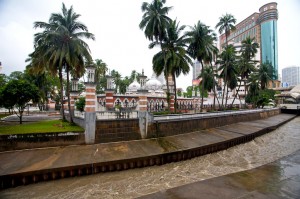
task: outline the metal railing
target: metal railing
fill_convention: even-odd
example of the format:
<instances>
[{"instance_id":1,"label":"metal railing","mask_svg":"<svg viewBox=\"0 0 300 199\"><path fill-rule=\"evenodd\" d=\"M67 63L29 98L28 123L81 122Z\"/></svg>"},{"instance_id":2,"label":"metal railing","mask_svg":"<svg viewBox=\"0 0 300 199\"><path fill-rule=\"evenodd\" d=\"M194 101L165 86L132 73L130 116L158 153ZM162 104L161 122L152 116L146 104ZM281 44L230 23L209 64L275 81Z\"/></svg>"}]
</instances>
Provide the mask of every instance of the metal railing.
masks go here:
<instances>
[{"instance_id":1,"label":"metal railing","mask_svg":"<svg viewBox=\"0 0 300 199\"><path fill-rule=\"evenodd\" d=\"M138 111L126 111L122 110L124 111L98 111L96 112L96 116L97 120L104 120L121 119L137 119L138 117Z\"/></svg>"}]
</instances>

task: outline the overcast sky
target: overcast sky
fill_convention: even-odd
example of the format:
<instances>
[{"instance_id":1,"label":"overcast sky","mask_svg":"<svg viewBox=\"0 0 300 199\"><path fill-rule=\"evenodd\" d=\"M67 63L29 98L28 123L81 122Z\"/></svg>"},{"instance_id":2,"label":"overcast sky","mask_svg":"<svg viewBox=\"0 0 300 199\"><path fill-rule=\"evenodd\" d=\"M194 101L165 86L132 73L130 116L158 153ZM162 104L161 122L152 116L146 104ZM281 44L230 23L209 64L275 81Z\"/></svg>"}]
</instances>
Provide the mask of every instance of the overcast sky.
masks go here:
<instances>
[{"instance_id":1,"label":"overcast sky","mask_svg":"<svg viewBox=\"0 0 300 199\"><path fill-rule=\"evenodd\" d=\"M143 1L139 0L105 0L65 0L64 2L68 9L72 4L75 12L81 14L79 21L83 22L96 37L96 41L88 41L92 53L93 59L101 59L106 62L109 68L119 71L123 77L129 74L134 69L140 72L144 69L146 75L150 78L152 74L152 57L159 49L148 49L149 42L145 37L143 31L139 29L139 24L142 18L141 6ZM14 71L23 71L26 65L25 60L33 50L33 37L34 33L41 30L32 28L35 21L41 21L48 22L51 13L56 13L61 12L62 0L0 0L0 39L1 43L0 52L0 61L2 62L3 72L7 75ZM199 20L214 29L215 26L222 15L228 13L232 14L239 22L255 12L258 12L260 7L272 1L268 0L184 0L167 0L166 6L174 6L169 15L171 18L179 20L181 25L193 25ZM278 26L278 45L279 73L281 73L282 68L293 65L300 66L300 0L277 0L279 13ZM192 83L192 67L189 75L179 77L178 82L178 86L184 89Z\"/></svg>"}]
</instances>

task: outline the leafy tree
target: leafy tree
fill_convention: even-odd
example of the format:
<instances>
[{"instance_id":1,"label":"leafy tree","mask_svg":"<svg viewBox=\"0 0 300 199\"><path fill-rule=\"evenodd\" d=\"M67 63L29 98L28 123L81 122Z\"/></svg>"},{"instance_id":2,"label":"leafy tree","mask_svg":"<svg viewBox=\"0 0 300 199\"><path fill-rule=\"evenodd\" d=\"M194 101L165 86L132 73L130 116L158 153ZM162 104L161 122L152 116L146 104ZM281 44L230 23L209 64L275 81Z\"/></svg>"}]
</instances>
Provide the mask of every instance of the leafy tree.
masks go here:
<instances>
[{"instance_id":1,"label":"leafy tree","mask_svg":"<svg viewBox=\"0 0 300 199\"><path fill-rule=\"evenodd\" d=\"M8 77L4 74L0 74L0 89L4 87L8 81Z\"/></svg>"},{"instance_id":2,"label":"leafy tree","mask_svg":"<svg viewBox=\"0 0 300 199\"><path fill-rule=\"evenodd\" d=\"M35 101L39 98L38 92L38 88L34 85L26 81L21 79L22 80L11 79L2 90L0 95L3 101L3 105L5 108L12 109L19 118L20 120L20 124L22 124L22 118L24 110L30 100ZM14 107L15 109L16 107L17 111L15 111Z\"/></svg>"},{"instance_id":3,"label":"leafy tree","mask_svg":"<svg viewBox=\"0 0 300 199\"><path fill-rule=\"evenodd\" d=\"M75 103L76 109L77 110L81 112L83 112L85 107L86 102L84 97L80 97Z\"/></svg>"},{"instance_id":4,"label":"leafy tree","mask_svg":"<svg viewBox=\"0 0 300 199\"><path fill-rule=\"evenodd\" d=\"M68 106L70 112L69 74L71 72L73 76L77 78L83 76L85 69L85 60L92 60L88 44L83 41L82 38L90 39L94 39L94 35L88 32L87 28L83 23L78 22L79 14L75 13L72 6L68 10L63 3L62 6L62 13L52 13L49 20L49 23L41 22L34 22L34 28L43 28L44 32L36 33L34 41L35 45L35 51L30 55L31 65L39 69L43 70L43 67L48 67L55 76L58 72L61 84L62 85L62 71L64 68L67 76L66 92L68 97ZM63 86L61 86L61 96L63 96ZM70 113L70 121L73 122L71 111ZM61 102L63 111L63 98L62 97ZM62 110L63 115L63 119L65 119L64 114Z\"/></svg>"},{"instance_id":5,"label":"leafy tree","mask_svg":"<svg viewBox=\"0 0 300 199\"><path fill-rule=\"evenodd\" d=\"M216 52L216 48L214 45L214 41L216 41L216 37L214 32L211 30L209 26L207 26L199 21L198 22L198 23L192 27L190 27L191 29L190 31L186 32L186 34L189 39L189 45L187 51L190 56L194 59L196 59L200 62L202 66L201 73L203 73L204 67L204 62L205 62L212 59L214 52ZM200 111L202 112L203 106L203 99L204 95L202 95L201 103L201 107ZM204 84L202 84L202 88L201 92L204 93Z\"/></svg>"},{"instance_id":6,"label":"leafy tree","mask_svg":"<svg viewBox=\"0 0 300 199\"><path fill-rule=\"evenodd\" d=\"M24 77L25 77L23 72L19 71L15 71L11 73L8 77L9 80L17 80L24 79Z\"/></svg>"}]
</instances>

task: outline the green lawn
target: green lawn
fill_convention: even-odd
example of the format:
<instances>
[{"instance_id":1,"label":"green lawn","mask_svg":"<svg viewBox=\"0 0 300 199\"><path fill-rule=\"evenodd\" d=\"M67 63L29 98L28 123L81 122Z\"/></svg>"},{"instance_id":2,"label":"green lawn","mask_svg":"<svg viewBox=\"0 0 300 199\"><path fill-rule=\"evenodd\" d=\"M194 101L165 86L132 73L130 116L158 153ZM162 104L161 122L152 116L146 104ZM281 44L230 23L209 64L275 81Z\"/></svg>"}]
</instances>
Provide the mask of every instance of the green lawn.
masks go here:
<instances>
[{"instance_id":1,"label":"green lawn","mask_svg":"<svg viewBox=\"0 0 300 199\"><path fill-rule=\"evenodd\" d=\"M11 114L0 114L0 119L10 115Z\"/></svg>"},{"instance_id":2,"label":"green lawn","mask_svg":"<svg viewBox=\"0 0 300 199\"><path fill-rule=\"evenodd\" d=\"M43 121L32 123L23 123L22 125L18 124L14 125L2 125L0 129L0 135L20 134L39 133L49 133L70 132L84 132L84 129L76 125L71 125L71 124L67 122L63 122L60 120L51 120L47 121Z\"/></svg>"}]
</instances>

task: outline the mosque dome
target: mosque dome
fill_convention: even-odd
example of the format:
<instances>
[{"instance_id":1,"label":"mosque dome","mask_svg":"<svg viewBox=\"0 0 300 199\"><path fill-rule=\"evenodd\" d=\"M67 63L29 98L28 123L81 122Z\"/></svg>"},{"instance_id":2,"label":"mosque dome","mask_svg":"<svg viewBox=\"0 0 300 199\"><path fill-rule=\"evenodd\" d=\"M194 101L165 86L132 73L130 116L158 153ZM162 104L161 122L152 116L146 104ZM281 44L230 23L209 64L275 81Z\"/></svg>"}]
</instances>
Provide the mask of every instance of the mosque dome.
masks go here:
<instances>
[{"instance_id":1,"label":"mosque dome","mask_svg":"<svg viewBox=\"0 0 300 199\"><path fill-rule=\"evenodd\" d=\"M136 78L128 87L128 90L127 91L131 92L135 92L142 87L141 86L137 81Z\"/></svg>"},{"instance_id":2,"label":"mosque dome","mask_svg":"<svg viewBox=\"0 0 300 199\"><path fill-rule=\"evenodd\" d=\"M161 90L162 86L163 86L161 82L157 79L155 74L153 72L153 74L150 80L147 81L145 85L145 89L150 90L155 90L153 91L160 90Z\"/></svg>"}]
</instances>

